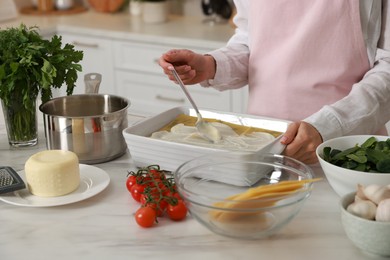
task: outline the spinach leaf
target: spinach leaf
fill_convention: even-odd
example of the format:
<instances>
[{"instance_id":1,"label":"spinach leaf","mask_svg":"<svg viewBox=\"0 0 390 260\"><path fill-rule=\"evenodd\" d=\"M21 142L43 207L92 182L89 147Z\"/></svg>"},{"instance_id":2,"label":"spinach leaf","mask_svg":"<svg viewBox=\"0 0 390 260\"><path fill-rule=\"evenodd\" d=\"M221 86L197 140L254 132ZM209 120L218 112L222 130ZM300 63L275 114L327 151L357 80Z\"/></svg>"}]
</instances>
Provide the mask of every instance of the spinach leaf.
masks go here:
<instances>
[{"instance_id":1,"label":"spinach leaf","mask_svg":"<svg viewBox=\"0 0 390 260\"><path fill-rule=\"evenodd\" d=\"M390 173L390 158L386 158L386 159L381 160L376 164L376 168L377 168L379 172L388 173Z\"/></svg>"},{"instance_id":2,"label":"spinach leaf","mask_svg":"<svg viewBox=\"0 0 390 260\"><path fill-rule=\"evenodd\" d=\"M379 141L374 137L370 137L361 144L362 145L357 144L353 147L341 151L337 149L333 149L330 147L324 147L323 152L323 156L324 160L335 165L345 168L359 171L372 172L390 173L390 137L385 141Z\"/></svg>"}]
</instances>

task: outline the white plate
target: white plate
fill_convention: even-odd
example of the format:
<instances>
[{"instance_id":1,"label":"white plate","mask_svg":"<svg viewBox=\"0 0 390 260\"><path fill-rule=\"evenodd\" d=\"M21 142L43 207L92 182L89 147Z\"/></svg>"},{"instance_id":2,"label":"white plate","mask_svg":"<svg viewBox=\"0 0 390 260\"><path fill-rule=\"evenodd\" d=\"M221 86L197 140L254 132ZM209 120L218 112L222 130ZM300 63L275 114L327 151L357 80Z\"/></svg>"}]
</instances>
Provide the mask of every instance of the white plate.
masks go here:
<instances>
[{"instance_id":1,"label":"white plate","mask_svg":"<svg viewBox=\"0 0 390 260\"><path fill-rule=\"evenodd\" d=\"M94 166L82 164L80 164L80 185L78 189L71 193L63 196L55 197L42 197L36 196L32 194L26 189L15 191L11 193L0 196L0 200L13 205L29 207L48 207L64 205L73 203L87 199L99 193L105 189L108 185L110 181L109 175L103 170ZM24 170L18 173L25 182L25 175Z\"/></svg>"}]
</instances>

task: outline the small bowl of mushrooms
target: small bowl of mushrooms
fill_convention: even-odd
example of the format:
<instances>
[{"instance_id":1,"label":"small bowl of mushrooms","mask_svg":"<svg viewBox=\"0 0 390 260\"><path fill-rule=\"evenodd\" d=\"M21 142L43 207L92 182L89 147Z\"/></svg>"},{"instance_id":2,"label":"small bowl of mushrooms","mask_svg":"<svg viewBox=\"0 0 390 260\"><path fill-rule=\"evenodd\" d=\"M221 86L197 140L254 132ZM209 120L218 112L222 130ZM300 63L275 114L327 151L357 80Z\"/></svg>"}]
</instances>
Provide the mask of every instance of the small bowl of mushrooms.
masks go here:
<instances>
[{"instance_id":1,"label":"small bowl of mushrooms","mask_svg":"<svg viewBox=\"0 0 390 260\"><path fill-rule=\"evenodd\" d=\"M343 226L347 236L354 244L356 246L362 250L374 254L384 256L390 256L390 248L389 244L390 238L390 185L384 186L373 184L365 186L359 184L356 191L343 196L341 200L341 218Z\"/></svg>"}]
</instances>

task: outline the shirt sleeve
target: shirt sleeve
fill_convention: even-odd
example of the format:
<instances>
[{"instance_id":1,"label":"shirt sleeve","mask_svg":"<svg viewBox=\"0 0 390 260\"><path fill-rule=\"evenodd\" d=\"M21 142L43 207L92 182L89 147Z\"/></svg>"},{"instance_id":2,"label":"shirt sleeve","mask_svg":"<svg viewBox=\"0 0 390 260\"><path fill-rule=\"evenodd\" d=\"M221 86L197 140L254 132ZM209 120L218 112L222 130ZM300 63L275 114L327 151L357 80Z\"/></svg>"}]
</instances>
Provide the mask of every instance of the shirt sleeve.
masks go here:
<instances>
[{"instance_id":1,"label":"shirt sleeve","mask_svg":"<svg viewBox=\"0 0 390 260\"><path fill-rule=\"evenodd\" d=\"M236 89L248 85L248 70L249 58L248 35L248 18L247 20L248 1L242 0L234 0L237 12L233 20L236 27L235 33L228 42L226 46L224 47L208 53L209 55L213 56L216 62L216 73L214 79L209 80L199 83L204 87L212 87L219 90Z\"/></svg>"},{"instance_id":2,"label":"shirt sleeve","mask_svg":"<svg viewBox=\"0 0 390 260\"><path fill-rule=\"evenodd\" d=\"M336 137L344 135L361 134L372 134L376 132L390 120L390 52L386 50L378 48L374 65L372 69L367 72L361 81L353 85L352 89L348 96L331 105L325 106L319 111L308 117L304 121L314 126L320 133L324 141Z\"/></svg>"}]
</instances>

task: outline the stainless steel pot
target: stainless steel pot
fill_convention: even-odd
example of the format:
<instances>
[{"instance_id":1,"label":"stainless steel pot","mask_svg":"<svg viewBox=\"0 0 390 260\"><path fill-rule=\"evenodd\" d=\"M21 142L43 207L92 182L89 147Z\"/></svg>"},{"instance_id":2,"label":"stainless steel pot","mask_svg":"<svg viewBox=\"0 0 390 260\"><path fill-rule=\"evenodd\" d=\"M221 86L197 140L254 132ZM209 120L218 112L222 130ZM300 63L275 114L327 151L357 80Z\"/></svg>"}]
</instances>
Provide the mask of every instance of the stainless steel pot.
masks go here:
<instances>
[{"instance_id":1,"label":"stainless steel pot","mask_svg":"<svg viewBox=\"0 0 390 260\"><path fill-rule=\"evenodd\" d=\"M70 150L77 154L81 163L92 164L109 161L122 155L126 152L127 146L123 136L122 131L128 126L127 115L127 109L131 103L126 99L115 95L99 94L81 94L79 95L65 96L52 99L39 107L44 117L44 124L47 149L55 149Z\"/></svg>"}]
</instances>

